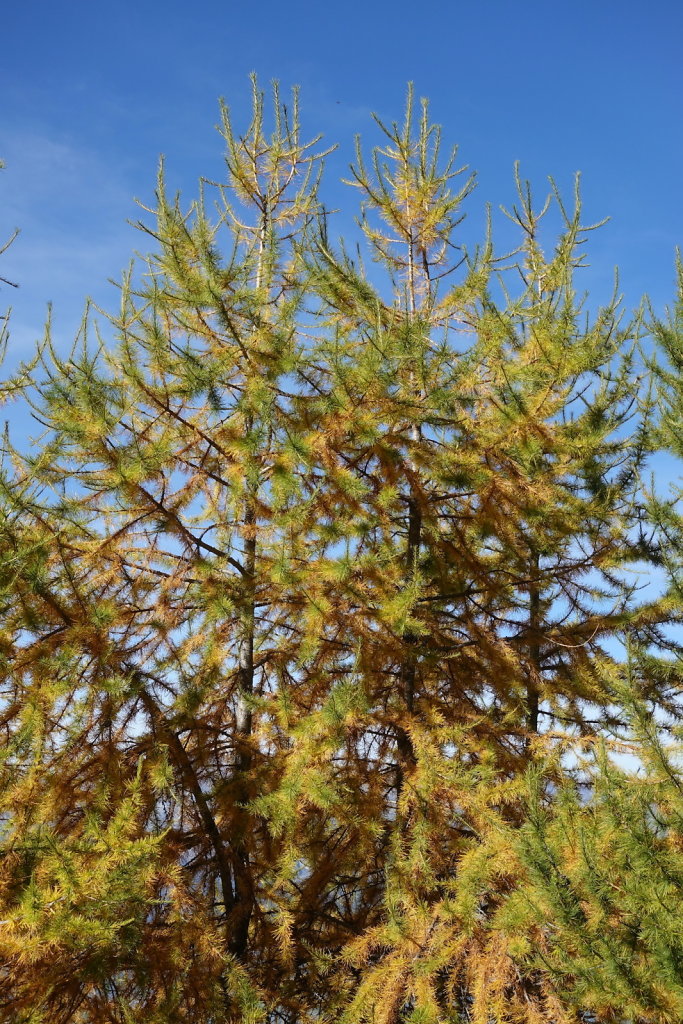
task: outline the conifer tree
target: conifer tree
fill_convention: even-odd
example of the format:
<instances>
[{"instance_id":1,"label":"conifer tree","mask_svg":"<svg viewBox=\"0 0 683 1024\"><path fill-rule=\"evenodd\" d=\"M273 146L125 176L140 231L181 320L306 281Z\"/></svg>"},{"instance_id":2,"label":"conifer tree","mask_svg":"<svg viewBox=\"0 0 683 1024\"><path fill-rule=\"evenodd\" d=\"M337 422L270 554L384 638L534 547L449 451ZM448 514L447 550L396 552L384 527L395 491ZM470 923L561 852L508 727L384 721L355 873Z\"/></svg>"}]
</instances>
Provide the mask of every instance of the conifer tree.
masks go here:
<instances>
[{"instance_id":1,"label":"conifer tree","mask_svg":"<svg viewBox=\"0 0 683 1024\"><path fill-rule=\"evenodd\" d=\"M565 780L559 793L548 790L537 768L531 773L530 817L515 840L526 881L510 900L499 924L521 930L534 937L525 950L580 1019L629 1021L650 1024L681 1020L682 998L680 906L683 889L680 854L681 798L680 738L681 646L678 630L651 623L644 629L630 628L625 640L628 657L623 666L610 665L629 727L621 753L627 761L619 767L605 742L584 764L580 787ZM664 320L652 313L650 327L657 347L648 360L655 374L658 420L652 425L657 457L666 451L680 458L681 367L683 272L677 259L677 298ZM641 528L649 521L653 534L649 549L664 576L664 594L660 602L670 625L681 621L681 554L680 485L673 481L668 490L661 479L649 489Z\"/></svg>"},{"instance_id":2,"label":"conifer tree","mask_svg":"<svg viewBox=\"0 0 683 1024\"><path fill-rule=\"evenodd\" d=\"M657 448L679 459L683 456L681 421L683 413L683 263L679 252L676 259L676 298L663 320L651 311L651 326L655 349L650 361L656 380L656 400L660 413L657 425ZM650 488L649 514L657 529L659 540L659 556L669 584L669 598L672 604L680 609L683 596L683 536L680 509L681 490L680 479L673 479L669 494L660 486ZM680 653L680 648L667 637L658 635L659 645ZM660 684L665 683L660 673Z\"/></svg>"},{"instance_id":3,"label":"conifer tree","mask_svg":"<svg viewBox=\"0 0 683 1024\"><path fill-rule=\"evenodd\" d=\"M491 992L481 980L494 969L505 976L500 950L492 951L495 967L479 945L462 943L462 907L474 898L471 890L453 911L452 880L476 834L476 860L493 878L460 875L466 885L487 888L495 876L490 848L497 851L502 887L509 884L495 832L515 811L515 777L526 760L543 713L547 727L593 732L596 724L586 721L586 701L604 709L613 699L595 665L603 641L635 616L630 593L617 571L636 555L628 530L637 519L637 473L643 453L643 437L623 433L638 392L628 349L634 326L621 326L614 302L586 323L571 282L584 236L579 205L568 215L556 196L565 227L551 258L543 257L529 191L519 180L520 206L512 212L523 234L512 268L521 275L522 292L496 301L495 263L490 246L466 263L464 280L449 288L439 281L453 247L454 212L465 195L446 195L449 170L437 171L438 139L424 112L414 135L410 106L404 127L383 127L388 145L374 153L371 172L359 160L353 173L367 203L364 227L378 258L392 273L394 289L388 301L348 258L335 256L323 238L319 282L331 326L336 373L328 389L338 426L340 402L351 426L333 438L336 460L355 471L356 487L330 479L334 492L330 527L356 517L359 496L370 524L356 546L350 586L335 589L334 604L351 610L347 628L361 659L361 682L374 733L383 736L387 758L397 766L380 821L396 821L386 839L383 926L358 941L359 957L384 948L358 991L353 1010L363 1019L420 1009L434 1013L443 996L420 994L410 967L426 934L449 953L440 965L442 984L449 967L479 993L476 1014L490 1013ZM467 814L463 773L473 769L488 781L475 791ZM643 607L637 619L645 625L660 612ZM391 234L369 222L373 212L384 218ZM497 774L511 786L505 797L493 782ZM518 997L529 1002L531 990L522 986ZM508 808L485 811L488 800ZM390 977L393 1003L385 995Z\"/></svg>"},{"instance_id":4,"label":"conifer tree","mask_svg":"<svg viewBox=\"0 0 683 1024\"><path fill-rule=\"evenodd\" d=\"M628 708L631 733L627 765L619 768L603 745L586 765L590 796L567 784L550 802L536 770L531 776L530 817L515 840L526 877L497 922L503 928L517 927L532 937L519 960L533 963L549 979L565 1005L566 1018L663 1024L680 1020L683 1006L683 965L680 911L682 894L680 728L674 727L673 743L666 741L649 702L639 696L642 668L649 675L648 658L634 660L627 670L624 703Z\"/></svg>"},{"instance_id":5,"label":"conifer tree","mask_svg":"<svg viewBox=\"0 0 683 1024\"><path fill-rule=\"evenodd\" d=\"M222 111L229 187L219 186L219 213L211 222L203 197L188 214L168 195L160 172L152 236L160 243L138 285L127 276L116 324L120 345L112 353L89 347L86 334L67 362L56 356L48 338L37 415L52 431L38 457L23 459L10 498L13 519L27 522L26 553L31 562L12 584L16 605L8 642L20 643L25 630L32 641L10 667L23 689L13 726L40 763L46 734L63 769L42 777L51 827L56 819L77 842L80 816L120 805L144 763L145 798L141 801L137 838L162 831L167 839L144 913L152 933L165 936L166 956L148 962L149 976L121 961L116 997L129 1013L207 1013L221 998L232 1008L222 971L243 956L254 909L257 818L245 811L261 769L254 760L269 754L267 731L259 744L252 740L253 705L287 664L297 609L282 603L266 582L294 525L291 495L295 492L287 430L288 398L279 381L296 373L302 272L293 244L314 209L319 156L300 140L296 95L291 111L275 96L275 134L265 137L262 96L254 86L253 120L243 137L234 136L227 108ZM193 955L209 974L197 983L197 967L186 960L188 937L181 908L190 884L194 926L203 936ZM102 1000L107 991L87 992L88 967L75 972L66 958L64 969L69 1000ZM26 794L16 777L7 796L8 808L22 804ZM41 707L40 725L25 722L37 700ZM181 869L182 881L172 883L164 876L168 866ZM21 829L12 842L30 842L31 822ZM220 231L227 235L227 256L217 250ZM252 927L272 933L267 914ZM167 981L174 958L184 967ZM199 990L189 1004L186 985ZM37 794L32 809L41 821ZM183 1010L174 1010L182 991Z\"/></svg>"},{"instance_id":6,"label":"conifer tree","mask_svg":"<svg viewBox=\"0 0 683 1024\"><path fill-rule=\"evenodd\" d=\"M464 251L458 228L475 179L441 156L439 131L409 98L404 123L377 126L385 139L367 164L359 147L351 179L362 199L361 226L378 271L368 271L334 240L320 201L318 140L302 142L297 101L287 108L275 90L270 134L263 97L254 83L252 122L240 136L223 108L226 184L203 182L199 200L186 211L159 174L152 224L139 223L154 251L123 279L114 348L99 340L91 314L69 358L60 357L48 335L25 392L46 435L29 453L7 447L0 540L4 629L0 637L3 743L0 955L6 1017L20 1021L282 1021L570 1021L554 976L528 954L538 923L508 900L530 877L515 841L527 816L524 773L538 752L556 751L545 798L561 783L565 746L591 739L617 715L619 671L605 644L627 627L647 641L671 609L639 604L623 570L646 553L633 532L643 516L638 474L649 435L637 417L639 381L632 363L637 324L621 321L616 300L592 315L584 312L573 283L589 228L556 194L536 213L527 185L517 178L519 249L501 260L489 239L474 253ZM562 223L552 252L544 255L542 219L552 204Z\"/></svg>"}]
</instances>

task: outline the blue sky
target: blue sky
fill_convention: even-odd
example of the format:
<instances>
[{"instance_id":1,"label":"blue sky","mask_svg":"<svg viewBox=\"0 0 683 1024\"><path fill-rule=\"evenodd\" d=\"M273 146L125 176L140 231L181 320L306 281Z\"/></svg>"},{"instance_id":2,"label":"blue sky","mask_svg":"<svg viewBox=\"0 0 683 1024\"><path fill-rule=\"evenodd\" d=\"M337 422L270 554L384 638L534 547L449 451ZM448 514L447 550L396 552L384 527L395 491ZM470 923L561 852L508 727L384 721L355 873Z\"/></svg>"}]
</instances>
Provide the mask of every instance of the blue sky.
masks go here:
<instances>
[{"instance_id":1,"label":"blue sky","mask_svg":"<svg viewBox=\"0 0 683 1024\"><path fill-rule=\"evenodd\" d=\"M160 154L165 154L169 182L191 200L199 176L221 177L223 144L215 130L220 95L230 104L236 126L246 126L250 102L249 72L256 71L264 88L276 77L284 89L299 84L305 130L340 146L329 161L323 192L327 205L355 211L355 193L339 184L353 158L353 136L360 131L368 147L379 141L370 111L388 120L402 118L407 81L413 80L418 95L430 97L432 118L443 125L444 143L459 143L461 159L478 172L478 188L468 202L467 233L476 239L484 226L485 206L514 202L513 164L518 159L540 198L551 174L568 194L576 171L581 171L586 221L612 218L591 240L584 282L597 302L609 298L617 264L627 307L634 307L646 291L660 310L674 295L674 250L683 243L683 134L681 130L683 7L679 0L477 0L411 4L404 0L348 0L343 6L300 0L262 0L258 3L120 0L114 5L81 0L16 0L3 6L0 72L0 156L7 164L0 176L0 242L17 226L22 233L0 264L0 274L21 283L18 290L0 286L0 310L13 303L9 364L29 356L42 333L48 302L53 302L55 344L65 351L78 328L86 295L112 310L118 297L108 278L118 278L143 237L126 223L140 215L133 198L151 199ZM27 428L26 415L15 407L2 411L20 434ZM339 215L340 229L348 230L353 217ZM505 231L501 214L493 220L499 235ZM663 463L663 480L673 472Z\"/></svg>"},{"instance_id":2,"label":"blue sky","mask_svg":"<svg viewBox=\"0 0 683 1024\"><path fill-rule=\"evenodd\" d=\"M20 290L1 289L0 307L13 303L10 360L28 355L42 330L48 300L53 302L56 343L65 348L76 330L86 295L111 308L117 295L106 279L118 276L143 238L125 222L138 216L132 197L151 197L159 154L166 154L170 183L192 199L198 176L221 174L221 141L215 131L218 96L226 97L238 126L247 122L250 72L255 70L265 87L271 78L300 86L305 128L341 145L329 162L324 192L329 204L353 206L355 193L341 198L339 180L353 156L353 134L361 131L368 145L378 140L369 115L373 109L386 119L401 118L407 80L431 100L432 117L443 125L445 143L459 142L461 159L479 172L479 187L469 202L469 231L480 232L486 202L509 204L513 199L512 165L516 159L541 196L550 173L567 192L575 171L581 170L587 220L611 216L611 223L592 238L586 284L598 298L606 298L618 263L627 305L648 291L659 308L673 296L673 249L683 242L683 134L681 130L683 6L676 0L555 2L496 0L423 4L383 0L353 0L338 6L296 0L253 3L120 1L116 4L28 0L4 6L2 32L0 154L8 166L0 177L0 239L18 225L23 233L0 267L2 275L20 282Z\"/></svg>"}]
</instances>

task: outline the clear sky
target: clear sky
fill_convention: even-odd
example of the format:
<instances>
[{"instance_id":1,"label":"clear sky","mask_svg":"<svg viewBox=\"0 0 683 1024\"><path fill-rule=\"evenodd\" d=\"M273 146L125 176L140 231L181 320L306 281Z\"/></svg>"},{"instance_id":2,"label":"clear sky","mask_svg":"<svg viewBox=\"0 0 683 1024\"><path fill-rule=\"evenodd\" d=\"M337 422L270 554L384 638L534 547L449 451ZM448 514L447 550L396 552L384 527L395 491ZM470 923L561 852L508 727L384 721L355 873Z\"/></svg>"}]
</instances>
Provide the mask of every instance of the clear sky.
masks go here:
<instances>
[{"instance_id":1,"label":"clear sky","mask_svg":"<svg viewBox=\"0 0 683 1024\"><path fill-rule=\"evenodd\" d=\"M431 100L432 117L443 125L445 142L459 142L461 159L479 172L479 188L469 202L470 230L479 231L486 202L509 204L513 199L512 166L516 159L541 195L549 173L568 191L574 171L583 171L586 219L613 218L592 241L587 286L606 297L617 263L627 303L634 306L646 290L660 308L673 296L673 250L683 242L683 135L681 131L683 8L679 0L518 0L418 3L401 0L351 0L339 5L293 0L273 2L121 0L114 4L80 0L27 0L3 5L0 71L0 155L8 166L0 177L0 240L17 225L22 235L0 265L0 273L21 283L17 291L2 286L0 305L14 304L11 357L26 356L41 333L48 300L54 301L56 342L65 348L76 327L87 294L111 308L117 297L107 278L118 277L143 238L125 223L138 215L132 198L150 199L159 155L166 154L170 182L191 199L199 175L220 176L222 143L215 131L218 96L226 97L238 126L247 122L250 72L256 70L263 85L278 77L284 87L300 84L305 128L341 145L329 164L325 194L331 205L340 204L338 182L353 156L353 134L361 131L369 145L378 140L369 115L372 109L388 120L402 117L406 81Z\"/></svg>"}]
</instances>

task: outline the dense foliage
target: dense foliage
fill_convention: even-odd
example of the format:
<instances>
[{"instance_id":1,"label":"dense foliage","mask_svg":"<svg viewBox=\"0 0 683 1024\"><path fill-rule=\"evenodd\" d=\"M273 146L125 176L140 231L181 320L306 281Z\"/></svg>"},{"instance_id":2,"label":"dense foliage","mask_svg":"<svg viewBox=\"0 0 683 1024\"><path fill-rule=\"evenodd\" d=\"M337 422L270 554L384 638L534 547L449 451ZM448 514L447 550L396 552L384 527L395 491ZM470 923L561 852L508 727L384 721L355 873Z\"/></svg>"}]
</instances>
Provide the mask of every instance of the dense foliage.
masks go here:
<instances>
[{"instance_id":1,"label":"dense foliage","mask_svg":"<svg viewBox=\"0 0 683 1024\"><path fill-rule=\"evenodd\" d=\"M50 340L4 388L31 408L44 433L28 451L7 447L0 485L0 754L0 1019L24 1024L235 1021L460 1022L678 1021L683 1011L681 780L670 742L680 713L681 524L676 501L648 485L648 460L665 447L681 455L683 320L680 302L666 323L643 310L628 319L616 298L597 309L574 290L587 239L578 190L569 208L554 189L539 209L519 176L512 219L519 247L501 256L489 236L474 252L463 248L459 227L476 180L440 151L440 132L410 98L404 123L376 126L383 140L367 160L359 146L349 181L360 197L368 269L335 239L321 200L321 144L301 138L296 97L289 108L275 90L272 117L254 85L253 119L242 136L222 109L227 175L186 209L158 177L155 207L139 225L152 251L122 282L114 345L99 342L91 314L68 358ZM654 566L666 583L658 597L643 598L638 585ZM650 337L661 342L660 361L651 356ZM614 751L632 758L619 769Z\"/></svg>"}]
</instances>

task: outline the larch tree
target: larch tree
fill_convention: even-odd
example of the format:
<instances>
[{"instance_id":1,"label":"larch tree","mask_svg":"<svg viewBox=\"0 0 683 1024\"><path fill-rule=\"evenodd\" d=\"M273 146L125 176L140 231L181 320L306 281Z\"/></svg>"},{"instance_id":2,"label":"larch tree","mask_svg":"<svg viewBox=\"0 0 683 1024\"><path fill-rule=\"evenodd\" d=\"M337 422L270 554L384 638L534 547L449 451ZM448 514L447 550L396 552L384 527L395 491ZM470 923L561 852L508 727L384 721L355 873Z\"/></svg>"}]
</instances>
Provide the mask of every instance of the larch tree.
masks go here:
<instances>
[{"instance_id":1,"label":"larch tree","mask_svg":"<svg viewBox=\"0 0 683 1024\"><path fill-rule=\"evenodd\" d=\"M585 750L572 780L565 774L561 788L552 792L546 784L555 769L541 758L527 772L526 821L508 841L517 852L523 882L505 906L505 928L536 934L536 941L526 947L527 961L553 980L555 990L562 993L566 1019L672 1024L683 1014L683 953L680 917L683 882L681 854L681 665L681 551L680 483L672 482L667 493L666 477L656 463L659 479L643 496L639 527L650 535L647 546L663 583L658 622L632 620L623 634L624 658L602 662L598 669L609 675L608 687L615 693L623 718L622 740L616 747L603 736ZM658 415L651 425L651 445L658 459L665 453L681 458L681 423L683 312L683 272L677 260L677 297L665 320L651 313L649 331L656 345L647 356L653 372Z\"/></svg>"},{"instance_id":2,"label":"larch tree","mask_svg":"<svg viewBox=\"0 0 683 1024\"><path fill-rule=\"evenodd\" d=\"M513 924L538 938L526 949L526 960L553 981L554 990L561 993L565 1020L632 1021L642 1024L673 1024L683 1013L683 951L680 916L683 881L681 853L681 819L680 724L664 729L649 701L641 696L643 668L649 685L651 666L634 655L621 678L631 731L624 749L630 756L626 766L615 765L605 744L597 747L583 766L591 783L590 794L565 784L553 801L548 800L539 766L530 776L527 821L510 841L517 850L524 883L510 898L505 909L507 928Z\"/></svg>"},{"instance_id":3,"label":"larch tree","mask_svg":"<svg viewBox=\"0 0 683 1024\"><path fill-rule=\"evenodd\" d=\"M376 929L359 937L357 969L364 975L352 1005L357 1019L386 1019L418 1009L438 1014L455 997L446 980L458 977L465 1015L474 1000L483 1021L492 1013L491 977L505 1008L519 996L518 1014L538 1012L547 994L523 983L516 995L504 986L518 974L496 935L487 953L477 922L488 922L500 890L511 884L497 830L518 813L516 787L540 732L553 734L557 743L595 734L614 699L601 668L605 642L628 624L647 631L662 609L635 606L624 568L644 552L633 536L639 520L638 473L647 442L640 422L627 434L639 390L630 355L636 324L620 325L615 302L587 319L572 283L584 237L579 204L568 214L556 196L565 226L550 259L540 250L538 221L527 188L519 181L520 205L511 212L522 232L522 245L506 264L522 288L515 296L500 286L490 245L466 262L461 281L450 287L458 209L468 190L447 193L451 165L438 167L438 134L424 114L415 128L409 107L405 125L384 127L387 145L375 151L369 172L359 158L352 175L365 200L364 227L379 263L388 268L394 285L387 299L349 259L336 257L322 239L317 283L334 336L324 340L336 368L329 385L335 431L327 429L339 465L352 470L326 486L336 492L328 521L333 559L341 531L346 539L334 604L350 611L347 622L374 743L379 734L390 770L379 816L386 876L377 891L385 906ZM435 988L419 978L424 969L417 948L434 961ZM350 556L346 515L364 529ZM342 760L345 787L358 754L353 749ZM347 498L352 486L362 503L366 527ZM338 438L341 403L349 426ZM378 213L387 229L370 221ZM361 758L368 763L369 737Z\"/></svg>"},{"instance_id":4,"label":"larch tree","mask_svg":"<svg viewBox=\"0 0 683 1024\"><path fill-rule=\"evenodd\" d=\"M533 822L525 774L543 759L543 800L550 804L570 769L565 753L620 726L620 669L612 641L629 630L646 646L677 613L670 602L639 603L627 571L632 562L657 555L643 539L640 470L651 437L634 362L639 320L622 322L617 299L591 314L574 291L586 236L578 194L568 211L556 191L538 213L525 183L517 178L519 248L499 258L489 236L475 253L463 248L458 228L475 178L440 154L440 132L410 98L403 124L377 124L385 140L366 163L360 144L350 180L360 194L370 272L334 239L321 201L318 140L302 140L296 95L289 108L275 91L271 129L255 82L252 122L240 136L223 108L226 182L203 182L199 199L186 210L159 176L151 223L139 223L153 251L124 278L113 346L100 341L90 313L71 355L60 357L48 335L23 393L46 433L28 453L6 446L0 538L2 729L0 888L0 1013L13 1022L74 1022L367 1021L551 1022L574 1019L574 1003L533 951L545 942L542 921L518 908L537 882L520 843ZM548 256L542 217L552 208L561 219ZM676 693L653 683L647 699L669 711Z\"/></svg>"}]
</instances>

